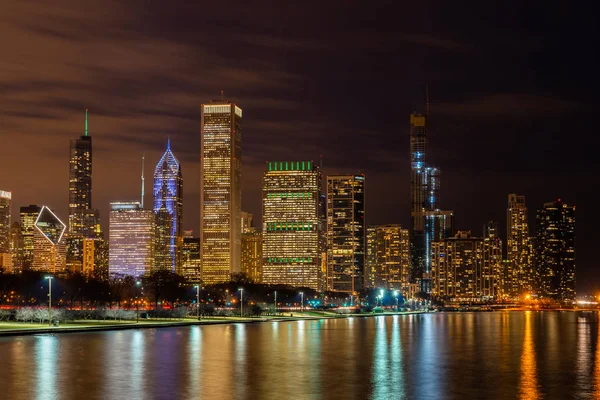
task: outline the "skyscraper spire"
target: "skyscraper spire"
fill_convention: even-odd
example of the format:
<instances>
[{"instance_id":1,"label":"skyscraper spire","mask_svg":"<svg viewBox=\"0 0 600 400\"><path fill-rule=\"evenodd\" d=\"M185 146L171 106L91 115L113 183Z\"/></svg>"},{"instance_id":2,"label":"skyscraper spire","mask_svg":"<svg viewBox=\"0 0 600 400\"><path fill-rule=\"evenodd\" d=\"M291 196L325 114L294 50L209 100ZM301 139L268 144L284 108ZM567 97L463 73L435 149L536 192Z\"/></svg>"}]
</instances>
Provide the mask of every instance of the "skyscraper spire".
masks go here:
<instances>
[{"instance_id":1,"label":"skyscraper spire","mask_svg":"<svg viewBox=\"0 0 600 400\"><path fill-rule=\"evenodd\" d=\"M142 160L142 166L141 185L141 207L143 210L144 202L144 165L145 153L143 153Z\"/></svg>"},{"instance_id":2,"label":"skyscraper spire","mask_svg":"<svg viewBox=\"0 0 600 400\"><path fill-rule=\"evenodd\" d=\"M168 136L167 150L170 150L170 136Z\"/></svg>"},{"instance_id":3,"label":"skyscraper spire","mask_svg":"<svg viewBox=\"0 0 600 400\"><path fill-rule=\"evenodd\" d=\"M85 114L85 136L88 136L88 110L86 107Z\"/></svg>"}]
</instances>

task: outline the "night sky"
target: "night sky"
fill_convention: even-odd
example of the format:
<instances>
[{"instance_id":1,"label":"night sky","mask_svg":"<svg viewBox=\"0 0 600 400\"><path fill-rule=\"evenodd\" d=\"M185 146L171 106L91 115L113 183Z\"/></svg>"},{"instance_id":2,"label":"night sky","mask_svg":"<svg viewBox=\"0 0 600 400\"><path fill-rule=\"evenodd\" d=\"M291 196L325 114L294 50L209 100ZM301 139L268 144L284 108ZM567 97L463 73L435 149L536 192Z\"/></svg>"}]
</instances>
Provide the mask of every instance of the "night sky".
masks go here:
<instances>
[{"instance_id":1,"label":"night sky","mask_svg":"<svg viewBox=\"0 0 600 400\"><path fill-rule=\"evenodd\" d=\"M199 230L200 104L220 97L220 92L243 108L243 209L260 216L262 171L266 160L324 160L324 174L364 172L367 177L367 224L400 223L408 227L410 218L408 117L413 108L423 111L425 83L429 85L431 108L428 163L441 169L441 207L456 211L456 227L480 235L485 221L498 221L505 235L507 193L525 194L533 233L536 209L558 197L577 206L577 264L578 294L600 289L600 272L593 248L600 242L598 205L599 141L595 119L599 93L597 10L560 2L473 2L468 5L454 2L340 2L336 1L267 3L131 1L3 1L0 16L0 190L13 190L13 217L17 219L19 206L30 204L48 205L67 221L69 140L84 134L84 108L90 108L89 129L94 145L93 205L103 214L103 228L107 233L109 201L139 199L141 154L146 151L146 193L151 193L151 175L170 135L173 152L181 161L184 179L184 229Z\"/></svg>"}]
</instances>

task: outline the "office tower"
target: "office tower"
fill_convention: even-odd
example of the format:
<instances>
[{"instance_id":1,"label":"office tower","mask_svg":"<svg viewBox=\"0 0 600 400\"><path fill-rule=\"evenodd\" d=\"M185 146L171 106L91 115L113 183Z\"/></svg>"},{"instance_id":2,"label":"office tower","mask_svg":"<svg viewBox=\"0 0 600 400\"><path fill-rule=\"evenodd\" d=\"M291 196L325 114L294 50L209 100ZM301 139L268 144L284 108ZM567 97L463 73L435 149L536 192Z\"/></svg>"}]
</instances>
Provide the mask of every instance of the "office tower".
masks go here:
<instances>
[{"instance_id":1,"label":"office tower","mask_svg":"<svg viewBox=\"0 0 600 400\"><path fill-rule=\"evenodd\" d=\"M129 275L137 277L150 273L153 262L154 226L154 214L152 210L143 210L139 202L113 202L111 206L109 221L109 276L122 276Z\"/></svg>"},{"instance_id":2,"label":"office tower","mask_svg":"<svg viewBox=\"0 0 600 400\"><path fill-rule=\"evenodd\" d=\"M367 234L366 259L367 283L369 287L401 291L405 296L409 292L411 264L410 259L410 248L409 233L408 229L404 229L399 225L382 225L367 227Z\"/></svg>"},{"instance_id":3,"label":"office tower","mask_svg":"<svg viewBox=\"0 0 600 400\"><path fill-rule=\"evenodd\" d=\"M199 284L201 281L200 249L200 237L192 237L190 236L183 236L182 257L182 270L181 275L189 282Z\"/></svg>"},{"instance_id":4,"label":"office tower","mask_svg":"<svg viewBox=\"0 0 600 400\"><path fill-rule=\"evenodd\" d=\"M514 284L517 286L510 290L513 297L523 296L532 293L535 288L535 274L531 260L529 231L528 226L527 208L525 204L525 197L517 194L508 194L507 221L507 258L512 264L513 273L516 274Z\"/></svg>"},{"instance_id":5,"label":"office tower","mask_svg":"<svg viewBox=\"0 0 600 400\"><path fill-rule=\"evenodd\" d=\"M56 215L49 207L43 205L34 223L33 242L33 261L31 267L32 270L43 272L54 273L63 272L66 267L66 252L64 236L67 227Z\"/></svg>"},{"instance_id":6,"label":"office tower","mask_svg":"<svg viewBox=\"0 0 600 400\"><path fill-rule=\"evenodd\" d=\"M483 245L482 249L483 255L483 262L481 267L480 280L480 295L486 298L493 298L498 301L503 294L502 285L502 257L503 251L502 246L502 242L498 234L498 223L490 221L483 227Z\"/></svg>"},{"instance_id":7,"label":"office tower","mask_svg":"<svg viewBox=\"0 0 600 400\"><path fill-rule=\"evenodd\" d=\"M25 271L31 269L32 267L34 256L34 242L35 222L42 208L33 204L28 206L20 207L20 221L22 244L22 270Z\"/></svg>"},{"instance_id":8,"label":"office tower","mask_svg":"<svg viewBox=\"0 0 600 400\"><path fill-rule=\"evenodd\" d=\"M181 249L183 242L181 227L182 222L183 198L183 183L181 166L171 150L169 140L165 152L156 166L154 176L154 203L155 225L154 263L153 270L166 270L181 273Z\"/></svg>"},{"instance_id":9,"label":"office tower","mask_svg":"<svg viewBox=\"0 0 600 400\"><path fill-rule=\"evenodd\" d=\"M84 221L84 213L88 210L92 208L92 139L88 132L88 125L87 110L86 108L84 134L77 139L70 141L69 178L69 234L73 237L84 237L88 236L87 227Z\"/></svg>"},{"instance_id":10,"label":"office tower","mask_svg":"<svg viewBox=\"0 0 600 400\"><path fill-rule=\"evenodd\" d=\"M21 233L21 227L19 222L13 222L11 226L10 237L10 252L12 256L12 273L22 273L23 256L23 243Z\"/></svg>"},{"instance_id":11,"label":"office tower","mask_svg":"<svg viewBox=\"0 0 600 400\"><path fill-rule=\"evenodd\" d=\"M254 226L253 221L253 214L251 213L242 211L241 214L241 232L242 234L246 232L251 230Z\"/></svg>"},{"instance_id":12,"label":"office tower","mask_svg":"<svg viewBox=\"0 0 600 400\"><path fill-rule=\"evenodd\" d=\"M336 175L327 177L326 204L326 225L327 255L326 268L327 290L340 292L353 293L362 289L364 284L365 258L365 178L363 174L358 175Z\"/></svg>"},{"instance_id":13,"label":"office tower","mask_svg":"<svg viewBox=\"0 0 600 400\"><path fill-rule=\"evenodd\" d=\"M246 274L247 277L257 283L262 283L262 270L263 256L262 249L263 245L262 240L262 232L256 228L248 227L242 231L241 242L242 247L241 254L242 259L241 266L241 272Z\"/></svg>"},{"instance_id":14,"label":"office tower","mask_svg":"<svg viewBox=\"0 0 600 400\"><path fill-rule=\"evenodd\" d=\"M231 273L240 272L241 256L241 167L242 163L241 144L241 131L242 111L235 103L224 101L213 101L202 105L201 136L201 249L202 280L205 285L229 281Z\"/></svg>"},{"instance_id":15,"label":"office tower","mask_svg":"<svg viewBox=\"0 0 600 400\"><path fill-rule=\"evenodd\" d=\"M322 229L321 174L319 168L311 161L277 161L268 163L268 168L263 177L263 283L288 285L296 287L307 287L317 290L322 290Z\"/></svg>"},{"instance_id":16,"label":"office tower","mask_svg":"<svg viewBox=\"0 0 600 400\"><path fill-rule=\"evenodd\" d=\"M11 199L12 195L11 192L5 191L0 190L0 253L10 253L10 240L11 218Z\"/></svg>"},{"instance_id":17,"label":"office tower","mask_svg":"<svg viewBox=\"0 0 600 400\"><path fill-rule=\"evenodd\" d=\"M553 202L545 203L543 209L537 211L537 219L538 229L535 244L535 258L540 280L538 293L542 296L563 302L572 302L576 301L575 234L575 206L569 206L559 199Z\"/></svg>"},{"instance_id":18,"label":"office tower","mask_svg":"<svg viewBox=\"0 0 600 400\"><path fill-rule=\"evenodd\" d=\"M501 248L496 237L483 238L479 237L471 237L471 231L459 231L454 237L437 241L432 244L432 295L444 299L462 301L490 301L500 297L500 288L499 277L501 269Z\"/></svg>"}]
</instances>

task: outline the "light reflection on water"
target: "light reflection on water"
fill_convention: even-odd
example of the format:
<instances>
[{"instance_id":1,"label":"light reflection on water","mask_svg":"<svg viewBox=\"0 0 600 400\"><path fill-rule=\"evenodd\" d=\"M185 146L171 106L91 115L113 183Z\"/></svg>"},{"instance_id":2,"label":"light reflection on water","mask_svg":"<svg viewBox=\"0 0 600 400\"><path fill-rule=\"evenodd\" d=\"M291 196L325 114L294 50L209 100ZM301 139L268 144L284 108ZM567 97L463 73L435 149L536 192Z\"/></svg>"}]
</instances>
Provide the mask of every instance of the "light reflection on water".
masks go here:
<instances>
[{"instance_id":1,"label":"light reflection on water","mask_svg":"<svg viewBox=\"0 0 600 400\"><path fill-rule=\"evenodd\" d=\"M18 337L0 339L0 398L29 399L81 398L86 399L286 399L437 399L496 398L505 399L600 398L600 329L594 320L578 318L576 313L528 312L499 312L495 313L459 313L318 320L278 323L244 324Z\"/></svg>"}]
</instances>

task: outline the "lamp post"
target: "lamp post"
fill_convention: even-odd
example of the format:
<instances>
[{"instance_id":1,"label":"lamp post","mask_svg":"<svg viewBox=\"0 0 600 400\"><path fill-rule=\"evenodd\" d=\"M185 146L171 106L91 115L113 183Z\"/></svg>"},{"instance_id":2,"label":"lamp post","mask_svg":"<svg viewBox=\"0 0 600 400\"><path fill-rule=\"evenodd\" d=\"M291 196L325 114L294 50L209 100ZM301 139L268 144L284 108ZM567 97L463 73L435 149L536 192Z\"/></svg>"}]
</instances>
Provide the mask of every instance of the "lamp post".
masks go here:
<instances>
[{"instance_id":1,"label":"lamp post","mask_svg":"<svg viewBox=\"0 0 600 400\"><path fill-rule=\"evenodd\" d=\"M301 312L303 312L303 303L304 293L302 292L300 292L301 296Z\"/></svg>"},{"instance_id":2,"label":"lamp post","mask_svg":"<svg viewBox=\"0 0 600 400\"><path fill-rule=\"evenodd\" d=\"M45 278L48 279L49 284L48 291L48 296L49 300L48 305L48 310L49 326L53 325L52 324L51 311L51 284L53 277L51 276L49 276Z\"/></svg>"},{"instance_id":3,"label":"lamp post","mask_svg":"<svg viewBox=\"0 0 600 400\"><path fill-rule=\"evenodd\" d=\"M274 291L274 298L275 314L277 314L277 291Z\"/></svg>"},{"instance_id":4,"label":"lamp post","mask_svg":"<svg viewBox=\"0 0 600 400\"><path fill-rule=\"evenodd\" d=\"M136 281L136 323L140 322L139 321L139 292L141 283L140 281Z\"/></svg>"},{"instance_id":5,"label":"lamp post","mask_svg":"<svg viewBox=\"0 0 600 400\"><path fill-rule=\"evenodd\" d=\"M197 306L197 318L199 321L200 317L199 315L200 301L200 285L195 285L194 287L196 288Z\"/></svg>"},{"instance_id":6,"label":"lamp post","mask_svg":"<svg viewBox=\"0 0 600 400\"><path fill-rule=\"evenodd\" d=\"M243 317L243 288L240 288L240 317Z\"/></svg>"}]
</instances>

